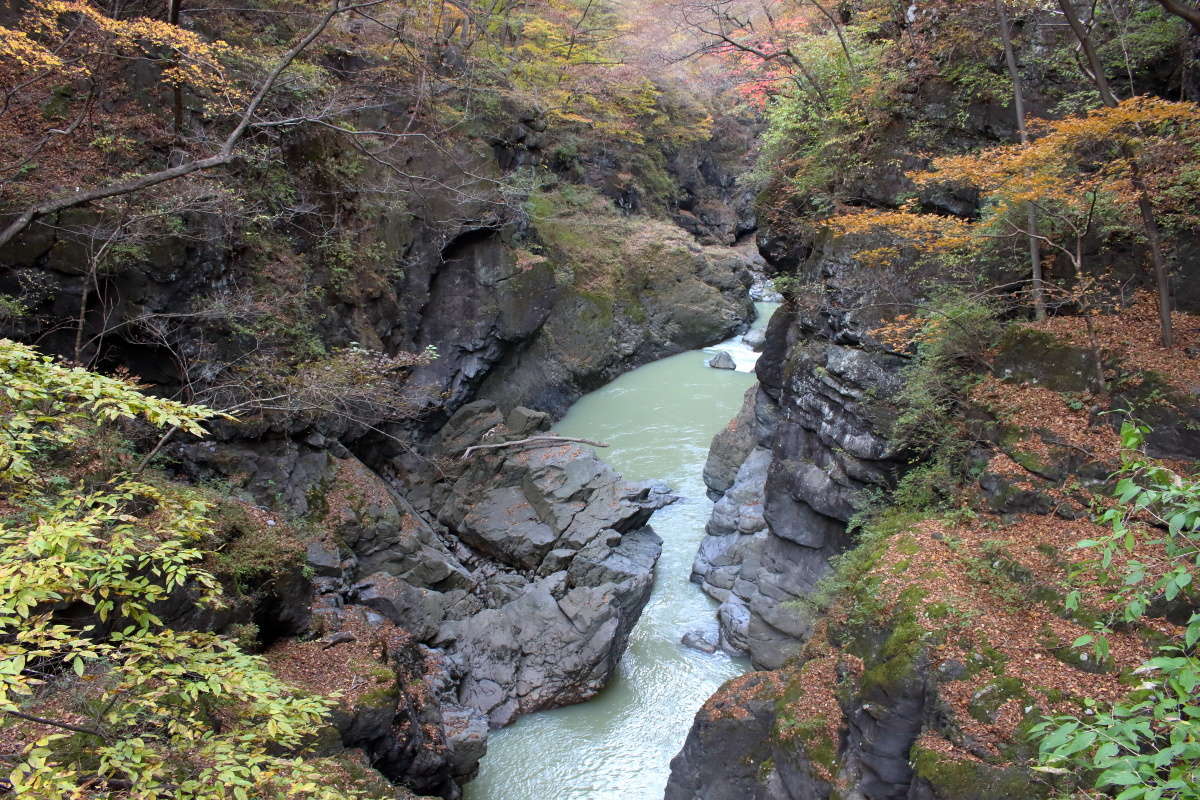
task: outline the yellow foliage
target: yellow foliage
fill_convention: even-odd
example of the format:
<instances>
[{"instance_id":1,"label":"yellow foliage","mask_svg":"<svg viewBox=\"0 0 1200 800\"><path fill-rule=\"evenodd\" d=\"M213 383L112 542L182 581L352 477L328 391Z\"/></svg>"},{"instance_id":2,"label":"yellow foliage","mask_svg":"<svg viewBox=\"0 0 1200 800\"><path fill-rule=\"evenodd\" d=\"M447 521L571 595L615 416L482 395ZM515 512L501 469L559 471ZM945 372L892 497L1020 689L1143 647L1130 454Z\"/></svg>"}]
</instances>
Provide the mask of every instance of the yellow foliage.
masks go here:
<instances>
[{"instance_id":1,"label":"yellow foliage","mask_svg":"<svg viewBox=\"0 0 1200 800\"><path fill-rule=\"evenodd\" d=\"M944 252L964 248L971 243L971 224L962 219L943 215L919 213L912 204L907 204L899 210L865 210L833 217L826 225L838 235L866 235L885 231L893 237L922 252ZM894 246L885 245L856 252L856 257L865 264L879 265L900 255Z\"/></svg>"},{"instance_id":2,"label":"yellow foliage","mask_svg":"<svg viewBox=\"0 0 1200 800\"><path fill-rule=\"evenodd\" d=\"M164 21L146 18L118 19L108 15L86 0L35 0L22 19L22 31L0 27L0 63L6 62L23 70L67 71L76 76L90 75L90 66L86 57L67 65L57 50L70 36L85 41L91 36L92 53L109 52L144 55L167 63L162 79L170 85L188 85L200 90L219 92L228 89L229 83L218 60L230 50L222 41L208 42L195 33Z\"/></svg>"},{"instance_id":3,"label":"yellow foliage","mask_svg":"<svg viewBox=\"0 0 1200 800\"><path fill-rule=\"evenodd\" d=\"M1112 108L1104 107L1085 114L1049 122L1039 122L1032 126L1035 136L1029 143L991 147L976 153L935 159L930 170L911 174L910 178L919 186L950 181L973 185L988 193L1003 192L1008 203L1060 201L1069 202L1078 198L1079 160L1088 149L1136 151L1137 147L1155 135L1169 134L1172 128L1200 124L1200 106L1187 102L1175 102L1149 97L1133 97ZM1106 158L1100 174L1104 188L1120 192L1128 190L1125 184L1129 176L1129 162L1125 157Z\"/></svg>"},{"instance_id":4,"label":"yellow foliage","mask_svg":"<svg viewBox=\"0 0 1200 800\"><path fill-rule=\"evenodd\" d=\"M1107 107L1057 121L1041 121L1032 126L1035 136L1028 144L997 145L974 153L936 158L929 169L908 175L921 188L940 183L953 183L980 188L984 201L984 217L976 223L958 218L919 212L913 200L897 211L857 211L836 216L826 225L840 235L885 231L920 251L933 253L969 249L998 234L993 223L1023 218L1023 210L1032 204L1039 213L1060 221L1075 219L1085 226L1099 200L1111 207L1132 209L1138 195L1131 181L1134 159L1152 143L1171 140L1184 130L1194 133L1200 128L1200 105L1187 102L1175 102L1149 97L1133 97L1112 108ZM863 261L876 263L898 255L893 247L883 247L858 254ZM1020 230L1021 223L1008 223L999 233L1002 237ZM1155 169L1171 169L1160 164Z\"/></svg>"}]
</instances>

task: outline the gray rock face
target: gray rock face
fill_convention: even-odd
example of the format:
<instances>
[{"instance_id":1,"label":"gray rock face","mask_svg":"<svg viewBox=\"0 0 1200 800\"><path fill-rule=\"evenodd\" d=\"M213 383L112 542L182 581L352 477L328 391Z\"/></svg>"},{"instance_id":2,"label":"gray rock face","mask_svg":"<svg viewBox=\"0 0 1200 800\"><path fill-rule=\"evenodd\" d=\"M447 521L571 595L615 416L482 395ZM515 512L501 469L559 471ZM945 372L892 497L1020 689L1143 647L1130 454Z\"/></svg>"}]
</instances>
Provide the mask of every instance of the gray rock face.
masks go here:
<instances>
[{"instance_id":1,"label":"gray rock face","mask_svg":"<svg viewBox=\"0 0 1200 800\"><path fill-rule=\"evenodd\" d=\"M563 444L552 446L518 446L478 452L435 502L437 520L449 534L472 550L483 610L442 624L434 641L462 676L457 701L486 715L494 728L506 724L519 714L580 701L597 692L610 678L648 595L662 542L645 524L654 510L675 499L660 487L629 483L579 445ZM491 407L483 403L460 412L447 428L468 427L461 416L491 417ZM514 438L507 429L498 435Z\"/></svg>"},{"instance_id":2,"label":"gray rock face","mask_svg":"<svg viewBox=\"0 0 1200 800\"><path fill-rule=\"evenodd\" d=\"M344 450L337 456L316 441L268 440L225 448L196 449L193 464L241 483L242 492L265 503L277 486L322 538L309 544L303 556L313 575L312 629L330 649L356 642L350 617L377 631L393 627L443 669L437 686L405 712L391 692L372 698L375 705L345 709L338 726L344 744L365 749L389 777L446 797L457 796L457 784L474 773L489 728L505 725L521 714L586 700L610 680L650 592L662 542L647 524L653 512L676 499L664 485L628 482L585 448L576 444L535 442L465 453L473 444L509 444L546 430L549 416L520 406L504 417L490 400L464 405L439 431L426 452L406 454L372 468ZM429 726L429 735L391 731L400 724ZM308 620L308 583L294 601Z\"/></svg>"},{"instance_id":3,"label":"gray rock face","mask_svg":"<svg viewBox=\"0 0 1200 800\"><path fill-rule=\"evenodd\" d=\"M671 772L664 800L828 800L836 796L828 779L828 765L813 765L801 744L775 736L780 700L787 686L788 676L777 672L759 672L730 681L708 700L697 716L682 751L671 761ZM920 780L915 780L907 755L930 709L924 681L917 679L895 688L893 694L876 693L841 708L848 732L840 748L838 783L853 788L849 796L866 800L933 800L939 796ZM1001 797L981 792L979 797Z\"/></svg>"},{"instance_id":4,"label":"gray rock face","mask_svg":"<svg viewBox=\"0 0 1200 800\"><path fill-rule=\"evenodd\" d=\"M852 314L807 316L783 309L771 319L757 371L761 386L749 391L737 418L714 438L703 476L716 503L693 567L692 579L721 604L718 613L723 648L748 655L759 667L776 668L798 649L810 632L810 620L796 601L808 594L828 569L829 559L848 546L844 527L860 506L865 490L890 486L903 463L886 437L892 414L886 401L899 387L900 358L862 345L863 322ZM832 257L821 262L827 280L837 283L841 263ZM863 296L847 289L830 301L854 302Z\"/></svg>"},{"instance_id":5,"label":"gray rock face","mask_svg":"<svg viewBox=\"0 0 1200 800\"><path fill-rule=\"evenodd\" d=\"M755 192L739 184L737 178L753 167L758 147L756 136L761 124L758 120L722 116L717 118L714 134L708 141L671 149L667 156L667 168L680 188L672 219L680 226L707 244L734 244L739 238L753 231L757 225L754 207Z\"/></svg>"},{"instance_id":6,"label":"gray rock face","mask_svg":"<svg viewBox=\"0 0 1200 800\"><path fill-rule=\"evenodd\" d=\"M445 661L451 675L444 702L472 712L491 727L503 726L520 714L584 700L602 688L612 675L650 590L662 542L646 524L654 510L676 499L662 485L628 483L581 445L537 442L476 451L466 460L461 456L471 444L516 442L545 427L545 416L522 408L509 413L510 429L490 400L464 406L439 432L431 456L442 459L442 472L431 474L423 460L390 464L391 486L357 460L338 468L326 498L327 514L356 558L357 568L333 597L369 609L433 647ZM311 556L330 574L336 555L315 547ZM478 736L469 729L463 746L469 755Z\"/></svg>"},{"instance_id":7,"label":"gray rock face","mask_svg":"<svg viewBox=\"0 0 1200 800\"><path fill-rule=\"evenodd\" d=\"M319 597L317 613L331 632L318 642L332 670L339 671L334 680L343 680L345 668L368 669L354 677L372 687L370 691L357 693L334 708L330 721L340 744L328 743L332 753L340 746L363 749L370 764L393 782L402 783L422 793L457 799L461 794L458 784L472 777L486 748L486 722L478 713L447 702L428 702L444 695L445 671L434 652L416 643L386 619L362 606L336 604L328 594Z\"/></svg>"},{"instance_id":8,"label":"gray rock face","mask_svg":"<svg viewBox=\"0 0 1200 800\"><path fill-rule=\"evenodd\" d=\"M393 623L406 629L420 642L434 637L446 613L447 595L413 586L386 572L379 572L370 576L364 581L351 587L349 595L356 602L379 613Z\"/></svg>"},{"instance_id":9,"label":"gray rock face","mask_svg":"<svg viewBox=\"0 0 1200 800\"><path fill-rule=\"evenodd\" d=\"M486 714L492 727L507 725L516 715L578 702L590 697L607 683L627 642L628 636L650 593L653 566L661 551L661 540L646 527L625 535L614 549L603 543L576 557L569 568L536 581L505 605L444 626L437 643L446 649L453 664L467 675L459 688L459 702Z\"/></svg>"},{"instance_id":10,"label":"gray rock face","mask_svg":"<svg viewBox=\"0 0 1200 800\"><path fill-rule=\"evenodd\" d=\"M730 353L726 351L719 351L705 363L711 368L725 370L732 370L736 369L736 364Z\"/></svg>"},{"instance_id":11,"label":"gray rock face","mask_svg":"<svg viewBox=\"0 0 1200 800\"><path fill-rule=\"evenodd\" d=\"M768 673L757 673L734 681L738 686L737 696L723 696L724 689L708 701L698 714L682 750L671 762L671 773L665 793L665 800L804 800L823 798L823 794L791 794L774 769L776 750L771 734L775 723L776 695Z\"/></svg>"},{"instance_id":12,"label":"gray rock face","mask_svg":"<svg viewBox=\"0 0 1200 800\"><path fill-rule=\"evenodd\" d=\"M488 724L486 719L473 709L442 706L442 720L450 755L450 767L453 775L463 781L471 779L478 770L479 761L485 755L487 747Z\"/></svg>"},{"instance_id":13,"label":"gray rock face","mask_svg":"<svg viewBox=\"0 0 1200 800\"><path fill-rule=\"evenodd\" d=\"M610 296L561 291L540 326L519 348L512 348L480 368L476 396L492 399L502 408L524 405L560 416L582 394L637 366L679 352L715 344L745 330L754 310L746 292L751 280L743 254L723 247L700 247L692 237L663 222L646 228L617 256L646 265L645 279L635 296Z\"/></svg>"}]
</instances>

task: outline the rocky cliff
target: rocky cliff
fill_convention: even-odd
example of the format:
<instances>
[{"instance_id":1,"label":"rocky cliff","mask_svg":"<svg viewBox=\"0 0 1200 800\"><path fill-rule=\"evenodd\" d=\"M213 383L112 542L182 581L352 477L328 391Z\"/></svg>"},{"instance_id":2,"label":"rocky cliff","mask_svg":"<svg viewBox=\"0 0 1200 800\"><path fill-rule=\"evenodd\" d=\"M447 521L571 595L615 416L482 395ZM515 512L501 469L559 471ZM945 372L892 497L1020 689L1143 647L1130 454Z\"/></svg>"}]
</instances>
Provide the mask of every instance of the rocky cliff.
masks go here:
<instances>
[{"instance_id":1,"label":"rocky cliff","mask_svg":"<svg viewBox=\"0 0 1200 800\"><path fill-rule=\"evenodd\" d=\"M649 593L661 544L647 523L654 510L674 500L665 487L630 484L577 444L542 441L502 448L507 442L541 436L578 396L649 360L724 340L749 325L752 258L725 246L754 226L750 197L732 182L747 149L721 138L653 158L668 165L660 177L680 206L634 202L620 188L623 163L582 155L575 164L554 164L565 180L514 196L510 170L542 162L544 123L532 118L516 122L510 136L458 140L443 150L394 152L398 161L420 157L420 177L403 204L381 208L368 199L375 166L338 172L349 156L323 135L284 135L279 151L288 168L262 175L249 166L231 179L267 206L290 203L288 214L258 228L219 213L181 214L175 226L101 270L89 263L87 246L107 221L86 208L34 226L3 253L0 292L17 299L26 313L2 316L3 333L103 368L122 367L165 393L240 411L241 421L218 424L209 440L170 439L153 464L175 478L202 485L218 505L219 572L234 602L219 614L199 614L181 594L162 615L174 625L219 630L266 654L278 673L317 692L343 692L327 749L355 751L390 780L423 793L455 798L485 752L487 732L524 714L589 699L609 681ZM327 211L343 220L334 232L315 226ZM732 121L726 134L753 123Z\"/></svg>"},{"instance_id":2,"label":"rocky cliff","mask_svg":"<svg viewBox=\"0 0 1200 800\"><path fill-rule=\"evenodd\" d=\"M801 603L827 572L830 559L850 546L845 527L871 493L889 489L905 461L886 435L895 411L886 401L899 387L898 372L906 359L877 346L867 331L879 320L876 282L865 283L844 257L832 252L813 259L800 276L808 285L825 287L821 298L784 306L772 319L757 370L759 385L747 392L742 412L714 440L703 476L717 503L693 569L693 579L721 604L719 612L723 642L728 649L749 654L757 666L778 668L810 632L811 622Z\"/></svg>"},{"instance_id":3,"label":"rocky cliff","mask_svg":"<svg viewBox=\"0 0 1200 800\"><path fill-rule=\"evenodd\" d=\"M786 266L810 294L793 298L772 320L754 388L737 418L714 439L704 477L717 502L692 575L718 601L723 646L749 655L761 670L727 684L702 709L672 769L667 800L886 798L954 800L1049 796L1057 785L1053 777L1030 771L1028 729L1044 714L1069 708L1083 697L1116 698L1158 634L1146 629L1121 632L1101 664L1069 646L1090 629L1095 607L1070 612L1064 602L1074 542L1102 535L1086 511L1119 461L1111 409L1131 409L1163 431L1148 443L1152 455L1196 460L1192 431L1200 412L1194 367L1182 343L1175 357L1156 344L1149 301L1098 318L1093 332L1103 344L1106 390L1096 387L1084 321L1066 316L1048 323L1002 325L974 364L963 404L954 406L943 435L964 437L963 473L912 463L913 445L896 438L896 419L909 410L920 354L892 346L895 317L920 297L920 283L899 272L881 276L855 269L841 242L794 253ZM910 501L916 482L898 485L915 468L912 476L965 484L954 509ZM1195 316L1175 314L1189 341L1200 332ZM779 243L765 240L768 257Z\"/></svg>"}]
</instances>

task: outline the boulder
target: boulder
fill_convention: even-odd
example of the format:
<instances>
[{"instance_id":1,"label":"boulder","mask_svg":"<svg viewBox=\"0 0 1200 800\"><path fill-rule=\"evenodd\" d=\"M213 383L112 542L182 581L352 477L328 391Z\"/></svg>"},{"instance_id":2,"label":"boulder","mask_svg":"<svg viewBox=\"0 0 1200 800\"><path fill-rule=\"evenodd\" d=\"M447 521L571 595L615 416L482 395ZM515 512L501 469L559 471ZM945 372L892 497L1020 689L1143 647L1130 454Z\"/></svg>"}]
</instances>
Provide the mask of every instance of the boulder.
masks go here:
<instances>
[{"instance_id":1,"label":"boulder","mask_svg":"<svg viewBox=\"0 0 1200 800\"><path fill-rule=\"evenodd\" d=\"M708 654L715 653L718 648L713 635L703 630L695 630L684 634L680 641L686 647Z\"/></svg>"},{"instance_id":2,"label":"boulder","mask_svg":"<svg viewBox=\"0 0 1200 800\"><path fill-rule=\"evenodd\" d=\"M543 411L537 411L521 406L516 406L506 417L505 424L510 434L517 437L528 436L540 431L545 431L549 429L551 424L551 419L549 414Z\"/></svg>"},{"instance_id":3,"label":"boulder","mask_svg":"<svg viewBox=\"0 0 1200 800\"><path fill-rule=\"evenodd\" d=\"M493 727L505 726L520 714L586 700L610 680L649 593L662 543L646 524L655 510L677 499L663 484L627 482L586 448L573 443L536 444L479 451L446 476L431 477L433 485L412 490L427 499L440 540L459 543L453 552L472 567L473 590L431 593L442 602L434 609L430 597L372 575L370 589L355 595L358 601L418 625L423 635L441 611L440 626L430 641L442 651L453 675L453 704L470 709ZM454 419L439 439L452 452L434 451L448 456L474 444L471 435L503 441L515 435L509 424L494 425L494 407L485 403ZM540 413L516 408L508 420L527 433L543 427Z\"/></svg>"},{"instance_id":4,"label":"boulder","mask_svg":"<svg viewBox=\"0 0 1200 800\"><path fill-rule=\"evenodd\" d=\"M714 499L732 485L740 466L758 441L759 433L755 424L758 388L752 387L745 393L740 412L727 426L715 435L710 446L703 472L704 481Z\"/></svg>"},{"instance_id":5,"label":"boulder","mask_svg":"<svg viewBox=\"0 0 1200 800\"><path fill-rule=\"evenodd\" d=\"M342 576L342 560L336 547L320 541L309 542L306 551L306 564L316 577L332 577L337 578Z\"/></svg>"},{"instance_id":6,"label":"boulder","mask_svg":"<svg viewBox=\"0 0 1200 800\"><path fill-rule=\"evenodd\" d=\"M450 705L442 707L442 721L452 774L458 783L465 783L474 777L478 771L479 762L486 753L489 728L485 717L475 710L459 706Z\"/></svg>"},{"instance_id":7,"label":"boulder","mask_svg":"<svg viewBox=\"0 0 1200 800\"><path fill-rule=\"evenodd\" d=\"M629 634L649 596L653 578L653 566L661 550L661 540L646 527L622 536L615 549L598 540L572 562L570 569L536 580L507 604L442 626L438 639L454 666L465 675L458 691L458 702L487 716L491 727L505 726L518 715L586 700L609 681L627 644Z\"/></svg>"},{"instance_id":8,"label":"boulder","mask_svg":"<svg viewBox=\"0 0 1200 800\"><path fill-rule=\"evenodd\" d=\"M713 357L706 362L708 366L714 369L731 370L736 370L736 364L730 353L726 351L718 351Z\"/></svg>"},{"instance_id":9,"label":"boulder","mask_svg":"<svg viewBox=\"0 0 1200 800\"><path fill-rule=\"evenodd\" d=\"M765 346L766 336L765 329L760 328L756 329L752 329L742 336L742 342L749 347L755 352L761 352Z\"/></svg>"},{"instance_id":10,"label":"boulder","mask_svg":"<svg viewBox=\"0 0 1200 800\"><path fill-rule=\"evenodd\" d=\"M378 572L351 588L350 594L354 601L378 612L391 622L409 632L416 641L425 641L433 638L445 616L445 596L437 592L413 586L386 572Z\"/></svg>"}]
</instances>

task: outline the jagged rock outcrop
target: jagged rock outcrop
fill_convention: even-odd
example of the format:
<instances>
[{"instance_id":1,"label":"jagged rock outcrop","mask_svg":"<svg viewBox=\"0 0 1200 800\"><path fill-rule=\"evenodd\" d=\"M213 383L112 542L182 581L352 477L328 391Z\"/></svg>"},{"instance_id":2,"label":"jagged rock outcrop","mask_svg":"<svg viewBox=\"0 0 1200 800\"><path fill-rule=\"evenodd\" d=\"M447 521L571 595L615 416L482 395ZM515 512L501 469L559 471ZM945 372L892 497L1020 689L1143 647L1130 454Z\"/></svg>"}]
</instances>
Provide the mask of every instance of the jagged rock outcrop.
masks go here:
<instances>
[{"instance_id":1,"label":"jagged rock outcrop","mask_svg":"<svg viewBox=\"0 0 1200 800\"><path fill-rule=\"evenodd\" d=\"M585 700L600 690L612 676L650 591L662 542L647 525L652 512L676 499L663 485L627 482L582 446L568 442L536 440L550 427L547 415L518 406L505 417L492 401L482 400L461 407L423 452L409 451L374 470L342 448L339 456L305 442L280 445L246 443L234 449L201 444L185 450L198 479L220 479L233 491L267 504L281 496L319 537L303 551L314 589L310 630L327 638L349 631L359 638L402 632L406 648L384 665L415 664L417 650L438 667L420 679L431 687L420 697L399 704L393 691L374 692L371 704L349 707L338 724L347 747L363 747L387 776L421 790L453 798L458 782L473 773L489 728L506 725L519 715ZM297 632L291 629L271 631L268 639ZM292 598L307 613L307 597ZM506 446L506 442L533 438L526 444Z\"/></svg>"},{"instance_id":2,"label":"jagged rock outcrop","mask_svg":"<svg viewBox=\"0 0 1200 800\"><path fill-rule=\"evenodd\" d=\"M485 606L474 614L446 618L434 641L462 677L459 701L486 714L493 726L503 726L519 714L580 701L600 690L610 677L650 591L661 540L645 525L653 511L675 499L662 486L626 483L613 470L576 444L501 448L474 452L454 481L432 487L430 513L435 514L445 536L463 545L476 569L477 582L471 591ZM494 420L491 443L502 443L507 433L493 404L482 400L460 411L443 432L442 455L458 457L466 440L451 432L473 426L472 419Z\"/></svg>"},{"instance_id":3,"label":"jagged rock outcrop","mask_svg":"<svg viewBox=\"0 0 1200 800\"><path fill-rule=\"evenodd\" d=\"M774 723L777 686L773 673L753 673L748 676L736 679L707 701L698 713L683 749L671 762L671 775L665 793L665 800L792 800L789 796L769 792L760 778L764 770L770 770L774 755L771 739Z\"/></svg>"},{"instance_id":4,"label":"jagged rock outcrop","mask_svg":"<svg viewBox=\"0 0 1200 800\"><path fill-rule=\"evenodd\" d=\"M720 600L721 644L748 652L763 671L729 682L700 711L683 749L673 762L666 800L831 800L994 800L1049 797L1053 781L1030 769L1033 747L1025 733L1063 690L1087 697L1116 686L1146 657L1135 634L1121 633L1131 647L1124 662L1093 663L1068 644L1089 630L1092 617L1064 612L1065 553L1080 539L1104 535L1086 511L1120 461L1112 416L1100 413L1131 402L1139 417L1155 417L1167 435L1146 443L1149 453L1195 459L1200 449L1183 430L1197 417L1197 396L1187 370L1157 377L1136 348L1113 354L1108 366L1112 386L1137 386L1138 400L1124 392L1094 394L1090 409L1077 399L1094 390L1083 327L1012 324L988 351L987 365L960 411L973 443L963 477L971 510L960 519L906 508L875 520L866 543L851 541L845 526L870 491L888 490L905 469L907 457L888 437L905 359L869 336L879 316L878 277L857 275L837 251L824 246L797 257L794 267L817 295L782 308L770 326L758 378L738 416L714 440L704 478L717 502L692 573L705 591ZM813 596L833 557L853 545L857 550L839 563L835 595ZM887 287L889 302L918 285ZM1121 329L1121 313L1092 323ZM1153 316L1148 302L1124 314Z\"/></svg>"},{"instance_id":5,"label":"jagged rock outcrop","mask_svg":"<svg viewBox=\"0 0 1200 800\"><path fill-rule=\"evenodd\" d=\"M574 269L578 286L557 289L551 306L538 328L494 361L475 394L495 401L504 409L525 405L561 416L576 399L635 367L672 354L717 343L745 330L754 312L746 290L752 281L751 262L744 252L730 248L699 246L692 237L668 223L623 218L597 219L566 206L563 220L541 234L565 263L560 268ZM551 264L533 268L551 270ZM614 271L612 261L623 265Z\"/></svg>"},{"instance_id":6,"label":"jagged rock outcrop","mask_svg":"<svg viewBox=\"0 0 1200 800\"><path fill-rule=\"evenodd\" d=\"M869 341L860 308L869 307L870 286L859 284L848 264L834 252L813 259L802 274L826 298L809 310L784 307L771 320L758 366L759 388L749 391L740 415L714 439L704 475L709 491L718 499L693 569L693 579L722 604L719 610L723 644L732 651L748 653L758 666L777 667L798 648L808 633L810 620L796 602L812 591L827 570L829 559L849 545L844 526L862 505L867 491L889 487L903 461L887 438L891 412L886 400L899 388L897 373L904 360Z\"/></svg>"}]
</instances>

